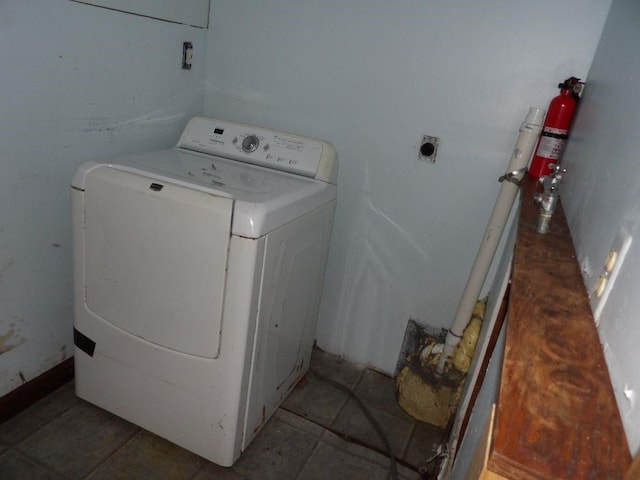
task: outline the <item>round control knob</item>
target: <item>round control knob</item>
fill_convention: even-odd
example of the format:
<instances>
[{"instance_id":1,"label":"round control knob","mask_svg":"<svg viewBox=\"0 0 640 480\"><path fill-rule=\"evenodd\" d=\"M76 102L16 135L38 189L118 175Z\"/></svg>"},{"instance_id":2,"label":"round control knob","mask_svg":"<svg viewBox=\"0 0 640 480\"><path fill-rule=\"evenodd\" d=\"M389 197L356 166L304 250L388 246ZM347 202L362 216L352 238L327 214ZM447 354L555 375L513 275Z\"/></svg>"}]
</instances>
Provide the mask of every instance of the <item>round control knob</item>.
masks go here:
<instances>
[{"instance_id":1,"label":"round control knob","mask_svg":"<svg viewBox=\"0 0 640 480\"><path fill-rule=\"evenodd\" d=\"M254 151L258 148L259 144L259 140L257 136L255 135L250 135L246 137L245 137L243 141L242 142L242 150L247 153L250 153Z\"/></svg>"}]
</instances>

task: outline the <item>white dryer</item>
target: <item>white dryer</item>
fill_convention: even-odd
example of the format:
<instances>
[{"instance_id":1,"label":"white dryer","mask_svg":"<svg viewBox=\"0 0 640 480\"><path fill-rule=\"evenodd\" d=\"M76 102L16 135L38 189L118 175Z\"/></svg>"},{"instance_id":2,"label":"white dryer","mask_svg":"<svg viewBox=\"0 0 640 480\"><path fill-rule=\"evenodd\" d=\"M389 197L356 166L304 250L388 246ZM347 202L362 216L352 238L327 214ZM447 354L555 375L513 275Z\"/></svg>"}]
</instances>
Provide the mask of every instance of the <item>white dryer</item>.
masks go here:
<instances>
[{"instance_id":1,"label":"white dryer","mask_svg":"<svg viewBox=\"0 0 640 480\"><path fill-rule=\"evenodd\" d=\"M308 369L336 200L337 157L333 146L323 141L210 118L192 118L174 149L127 156L99 163L81 164L72 181L72 208L74 251L74 295L75 387L78 396L221 465L230 467Z\"/></svg>"}]
</instances>

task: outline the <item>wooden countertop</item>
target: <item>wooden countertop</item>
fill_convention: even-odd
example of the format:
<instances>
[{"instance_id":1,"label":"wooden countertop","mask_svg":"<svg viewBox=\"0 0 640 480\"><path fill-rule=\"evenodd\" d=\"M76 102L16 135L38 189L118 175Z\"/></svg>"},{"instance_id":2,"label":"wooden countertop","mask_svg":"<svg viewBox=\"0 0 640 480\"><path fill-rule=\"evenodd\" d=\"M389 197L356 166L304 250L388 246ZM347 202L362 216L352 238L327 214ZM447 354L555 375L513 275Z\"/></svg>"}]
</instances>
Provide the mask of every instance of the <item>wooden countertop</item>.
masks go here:
<instances>
[{"instance_id":1,"label":"wooden countertop","mask_svg":"<svg viewBox=\"0 0 640 480\"><path fill-rule=\"evenodd\" d=\"M514 257L505 354L492 444L488 460L489 470L510 479L622 479L630 464L630 454L605 361L562 206L558 205L547 234L537 234L535 230L539 209L533 202L533 194L540 189L534 179L526 178L522 186L522 202Z\"/></svg>"}]
</instances>

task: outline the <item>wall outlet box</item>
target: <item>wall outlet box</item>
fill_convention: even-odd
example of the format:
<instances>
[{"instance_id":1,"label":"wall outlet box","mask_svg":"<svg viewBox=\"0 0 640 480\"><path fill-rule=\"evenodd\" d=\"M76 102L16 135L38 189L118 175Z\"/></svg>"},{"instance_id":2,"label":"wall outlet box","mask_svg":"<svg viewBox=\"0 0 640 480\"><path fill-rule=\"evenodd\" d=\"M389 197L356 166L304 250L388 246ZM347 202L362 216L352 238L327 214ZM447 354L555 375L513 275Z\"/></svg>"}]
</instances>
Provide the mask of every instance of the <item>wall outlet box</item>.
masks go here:
<instances>
[{"instance_id":1,"label":"wall outlet box","mask_svg":"<svg viewBox=\"0 0 640 480\"><path fill-rule=\"evenodd\" d=\"M427 135L423 135L420 144L418 155L418 159L426 161L430 163L435 163L438 146L439 142L439 138L437 137Z\"/></svg>"}]
</instances>

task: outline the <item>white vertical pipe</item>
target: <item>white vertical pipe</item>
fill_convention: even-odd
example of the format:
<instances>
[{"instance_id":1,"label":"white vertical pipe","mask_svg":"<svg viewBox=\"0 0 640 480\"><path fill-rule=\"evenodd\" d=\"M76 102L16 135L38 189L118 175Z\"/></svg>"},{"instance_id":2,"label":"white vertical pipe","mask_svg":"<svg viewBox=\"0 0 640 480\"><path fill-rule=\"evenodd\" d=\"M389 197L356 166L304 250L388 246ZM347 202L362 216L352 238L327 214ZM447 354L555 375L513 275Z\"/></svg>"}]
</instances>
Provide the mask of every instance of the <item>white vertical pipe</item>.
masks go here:
<instances>
[{"instance_id":1,"label":"white vertical pipe","mask_svg":"<svg viewBox=\"0 0 640 480\"><path fill-rule=\"evenodd\" d=\"M531 158L541 130L546 111L540 108L531 108L520 128L514 151L508 166L506 177L503 181L484 235L458 307L452 324L446 336L443 353L440 358L437 369L438 373L443 373L445 364L452 355L469 321L494 257L518 190L518 185L508 178L518 181L522 179L526 168Z\"/></svg>"}]
</instances>

